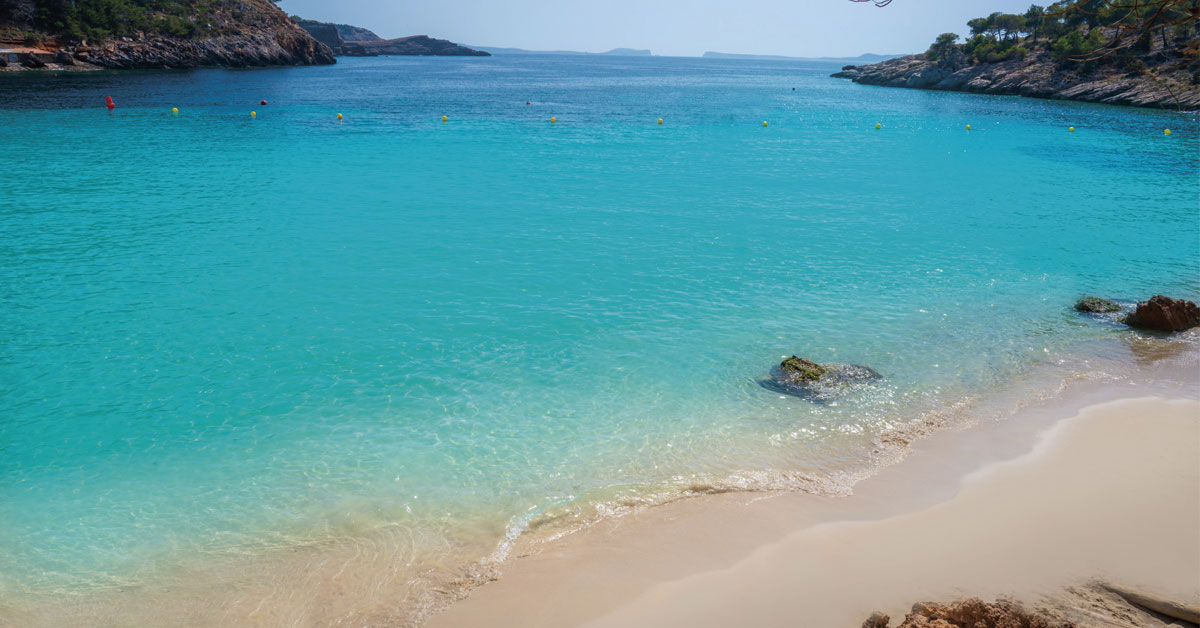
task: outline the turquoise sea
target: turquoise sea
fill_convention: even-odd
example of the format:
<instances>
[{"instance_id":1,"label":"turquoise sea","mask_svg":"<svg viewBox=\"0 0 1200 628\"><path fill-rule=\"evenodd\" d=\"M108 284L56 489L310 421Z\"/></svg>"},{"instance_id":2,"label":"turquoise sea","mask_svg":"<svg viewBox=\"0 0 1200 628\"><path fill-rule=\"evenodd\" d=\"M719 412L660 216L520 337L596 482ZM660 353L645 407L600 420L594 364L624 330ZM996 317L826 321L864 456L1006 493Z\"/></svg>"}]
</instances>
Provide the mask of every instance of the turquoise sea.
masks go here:
<instances>
[{"instance_id":1,"label":"turquoise sea","mask_svg":"<svg viewBox=\"0 0 1200 628\"><path fill-rule=\"evenodd\" d=\"M644 504L710 491L780 489L839 494L890 457L886 444L953 421L1002 419L1023 399L1054 394L1072 380L1126 381L1156 355L1196 355L1197 337L1155 338L1075 314L1070 305L1084 293L1135 301L1157 293L1200 299L1200 132L1195 115L1088 104L868 87L829 77L829 63L665 58L499 57L347 59L319 68L0 76L0 624L38 625L269 625L412 622L455 589L487 577L512 548ZM780 395L757 384L774 364L789 355L872 366L885 377L825 405Z\"/></svg>"}]
</instances>

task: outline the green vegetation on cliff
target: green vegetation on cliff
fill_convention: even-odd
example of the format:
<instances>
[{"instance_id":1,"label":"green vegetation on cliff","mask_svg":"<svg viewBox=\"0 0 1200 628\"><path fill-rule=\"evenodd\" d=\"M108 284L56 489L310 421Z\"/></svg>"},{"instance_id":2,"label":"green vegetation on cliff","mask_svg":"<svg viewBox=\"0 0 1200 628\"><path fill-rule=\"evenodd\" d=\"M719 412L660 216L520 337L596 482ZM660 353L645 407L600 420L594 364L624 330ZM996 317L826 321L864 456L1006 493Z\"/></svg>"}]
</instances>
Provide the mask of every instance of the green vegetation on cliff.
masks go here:
<instances>
[{"instance_id":1,"label":"green vegetation on cliff","mask_svg":"<svg viewBox=\"0 0 1200 628\"><path fill-rule=\"evenodd\" d=\"M69 40L104 40L116 37L136 37L140 34L184 39L237 34L239 28L256 21L262 8L254 2L237 0L0 0L0 23L27 33L27 37L36 38L42 34Z\"/></svg>"},{"instance_id":2,"label":"green vegetation on cliff","mask_svg":"<svg viewBox=\"0 0 1200 628\"><path fill-rule=\"evenodd\" d=\"M939 35L926 53L927 60L954 64L957 56L972 64L993 63L1022 58L1033 52L1048 51L1063 65L1114 64L1136 72L1146 68L1146 56L1153 54L1178 54L1189 59L1194 81L1200 84L1200 47L1195 8L1183 3L1163 3L1153 6L1137 3L1126 6L1104 0L1064 0L1045 7L1033 5L1023 14L995 13L967 21L970 35L961 45L957 44L960 36L952 32Z\"/></svg>"}]
</instances>

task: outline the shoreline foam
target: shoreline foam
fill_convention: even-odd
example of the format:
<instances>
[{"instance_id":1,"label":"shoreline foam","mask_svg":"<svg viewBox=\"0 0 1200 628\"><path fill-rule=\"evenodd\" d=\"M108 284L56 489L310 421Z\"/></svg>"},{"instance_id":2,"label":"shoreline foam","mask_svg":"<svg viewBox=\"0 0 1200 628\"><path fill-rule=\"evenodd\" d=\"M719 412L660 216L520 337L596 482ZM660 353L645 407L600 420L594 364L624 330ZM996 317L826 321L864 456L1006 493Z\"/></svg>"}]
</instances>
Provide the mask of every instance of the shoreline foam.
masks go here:
<instances>
[{"instance_id":1,"label":"shoreline foam","mask_svg":"<svg viewBox=\"0 0 1200 628\"><path fill-rule=\"evenodd\" d=\"M176 625L218 618L225 625L281 625L301 619L369 620L388 625L418 625L468 596L519 562L512 559L547 552L559 552L577 537L625 525L625 521L687 513L701 516L716 503L718 510L775 498L815 499L825 504L841 504L850 493L861 502L860 484L877 485L895 469L923 468L925 473L959 477L970 471L958 452L928 446L964 434L1009 434L1012 443L1030 439L1029 427L1061 419L1065 408L1074 410L1110 399L1154 393L1168 397L1194 393L1176 374L1196 370L1195 337L1176 337L1169 343L1132 334L1108 364L1097 357L1103 352L1081 354L1009 384L1004 390L933 411L881 434L868 461L842 471L844 477L824 478L796 472L785 478L727 478L726 483L664 487L658 492L644 491L625 501L608 500L592 518L573 518L569 512L531 515L518 527L511 522L504 541L488 550L486 534L472 541L476 560L448 561L441 555L405 554L416 545L407 545L401 529L378 530L370 536L282 547L265 556L232 555L204 564L182 566L169 580L179 584L157 588L134 586L89 595L52 609L40 604L19 616L25 625L50 625L67 620L168 619ZM929 505L934 497L947 498L951 490L944 485L940 493L930 490L924 499L903 502L910 510ZM966 450L995 457L1014 453L991 445ZM784 534L780 529L759 536L756 542ZM893 492L883 502L894 508L900 505ZM406 568L420 574L420 579L406 580ZM1060 378L1042 379L1049 372L1059 372ZM1079 370L1079 364L1092 365L1092 370ZM297 580L295 573L311 572Z\"/></svg>"},{"instance_id":2,"label":"shoreline foam","mask_svg":"<svg viewBox=\"0 0 1200 628\"><path fill-rule=\"evenodd\" d=\"M738 617L755 625L853 625L878 608L899 616L912 601L961 595L1014 595L1027 601L1095 576L1115 577L1191 599L1200 596L1200 550L1193 532L1200 523L1200 472L1193 463L1200 448L1200 405L1196 400L1128 399L1098 403L1094 396L1074 416L1062 417L1062 406L984 430L948 432L921 445L921 454L864 482L853 498L842 500L795 494L751 501L725 498L689 501L597 527L509 566L506 577L432 619L432 627L469 625L487 616L489 625L726 625ZM1063 486L1076 487L1077 493L1054 492ZM946 474L947 466L966 475ZM1004 530L1013 531L1006 548ZM1125 525L1127 536L1113 535Z\"/></svg>"}]
</instances>

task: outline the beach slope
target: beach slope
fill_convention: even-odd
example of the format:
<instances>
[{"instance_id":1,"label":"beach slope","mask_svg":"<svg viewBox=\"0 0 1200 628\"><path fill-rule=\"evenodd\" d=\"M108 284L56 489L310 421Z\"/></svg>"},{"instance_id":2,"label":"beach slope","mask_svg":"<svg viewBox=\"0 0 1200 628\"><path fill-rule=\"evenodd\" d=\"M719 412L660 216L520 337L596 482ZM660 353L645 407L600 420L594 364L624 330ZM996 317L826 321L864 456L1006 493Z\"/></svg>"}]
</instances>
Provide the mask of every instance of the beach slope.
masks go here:
<instances>
[{"instance_id":1,"label":"beach slope","mask_svg":"<svg viewBox=\"0 0 1200 628\"><path fill-rule=\"evenodd\" d=\"M857 626L875 609L899 619L916 601L946 601L962 596L1010 596L1030 604L1053 607L1069 588L1098 578L1150 591L1195 606L1200 595L1200 402L1146 398L1120 400L1087 407L1071 418L1046 424L1017 447L1020 436L987 433L987 427L956 435L863 483L849 499L788 495L733 504L734 497L689 500L573 536L510 565L504 578L480 589L428 623L437 626ZM954 460L947 468L967 468L971 457L989 458L988 448L1010 452L1016 447L1025 451L981 466L959 480L937 479L938 456ZM1078 608L1069 600L1059 608Z\"/></svg>"}]
</instances>

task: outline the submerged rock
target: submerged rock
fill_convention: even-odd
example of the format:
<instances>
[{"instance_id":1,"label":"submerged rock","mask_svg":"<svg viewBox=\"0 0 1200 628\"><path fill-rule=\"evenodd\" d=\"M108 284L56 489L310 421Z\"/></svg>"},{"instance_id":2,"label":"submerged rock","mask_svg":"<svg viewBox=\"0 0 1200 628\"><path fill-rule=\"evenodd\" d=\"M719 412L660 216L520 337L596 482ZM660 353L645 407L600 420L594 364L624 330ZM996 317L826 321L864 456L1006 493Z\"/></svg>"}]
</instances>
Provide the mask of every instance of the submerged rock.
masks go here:
<instances>
[{"instance_id":1,"label":"submerged rock","mask_svg":"<svg viewBox=\"0 0 1200 628\"><path fill-rule=\"evenodd\" d=\"M784 359L779 368L793 378L805 381L815 381L828 372L825 368L816 363L796 356Z\"/></svg>"},{"instance_id":2,"label":"submerged rock","mask_svg":"<svg viewBox=\"0 0 1200 628\"><path fill-rule=\"evenodd\" d=\"M821 364L796 356L791 356L772 369L768 378L760 381L760 385L769 390L780 393L799 397L820 403L831 400L853 385L872 381L882 378L878 372L866 366L849 364Z\"/></svg>"},{"instance_id":3,"label":"submerged rock","mask_svg":"<svg viewBox=\"0 0 1200 628\"><path fill-rule=\"evenodd\" d=\"M1183 331L1200 325L1200 310L1194 302L1183 300L1176 300L1160 295L1152 296L1148 301L1139 302L1135 311L1124 319L1124 323L1132 327L1151 330L1174 332Z\"/></svg>"},{"instance_id":4,"label":"submerged rock","mask_svg":"<svg viewBox=\"0 0 1200 628\"><path fill-rule=\"evenodd\" d=\"M1075 306L1076 311L1087 313L1093 313L1098 314L1115 312L1121 310L1121 306L1113 301L1097 297L1090 296L1079 299L1076 303Z\"/></svg>"}]
</instances>

